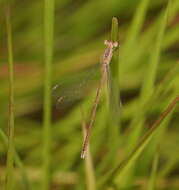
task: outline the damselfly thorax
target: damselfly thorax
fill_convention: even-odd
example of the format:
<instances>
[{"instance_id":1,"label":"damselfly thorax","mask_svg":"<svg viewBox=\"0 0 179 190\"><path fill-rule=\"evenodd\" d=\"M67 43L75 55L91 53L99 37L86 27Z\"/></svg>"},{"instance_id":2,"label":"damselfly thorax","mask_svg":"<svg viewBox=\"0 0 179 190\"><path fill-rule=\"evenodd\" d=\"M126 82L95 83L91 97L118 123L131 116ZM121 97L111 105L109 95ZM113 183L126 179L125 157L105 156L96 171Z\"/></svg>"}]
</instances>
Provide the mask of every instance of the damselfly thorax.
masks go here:
<instances>
[{"instance_id":1,"label":"damselfly thorax","mask_svg":"<svg viewBox=\"0 0 179 190\"><path fill-rule=\"evenodd\" d=\"M113 54L114 47L115 49L118 45L118 42L114 42L106 40L105 39L104 43L107 47L104 52L103 57L102 64L106 65L110 65L109 64L111 61Z\"/></svg>"}]
</instances>

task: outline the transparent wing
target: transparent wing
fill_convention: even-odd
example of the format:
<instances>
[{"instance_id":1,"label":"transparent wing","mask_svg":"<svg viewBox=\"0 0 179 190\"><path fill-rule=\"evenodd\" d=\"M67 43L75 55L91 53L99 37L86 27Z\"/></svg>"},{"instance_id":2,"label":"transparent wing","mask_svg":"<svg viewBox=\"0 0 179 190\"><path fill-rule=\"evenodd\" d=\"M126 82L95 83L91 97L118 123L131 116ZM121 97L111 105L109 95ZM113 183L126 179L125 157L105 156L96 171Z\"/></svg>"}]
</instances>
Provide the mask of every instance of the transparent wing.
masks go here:
<instances>
[{"instance_id":1,"label":"transparent wing","mask_svg":"<svg viewBox=\"0 0 179 190\"><path fill-rule=\"evenodd\" d=\"M70 76L65 77L64 79L60 81L55 85L54 86L52 90L53 100L54 105L55 103L56 108L62 108L67 107L84 98L88 93L94 83L99 79L99 75L100 71L99 69L99 65L97 65L93 67L83 71L79 73L73 74Z\"/></svg>"},{"instance_id":2,"label":"transparent wing","mask_svg":"<svg viewBox=\"0 0 179 190\"><path fill-rule=\"evenodd\" d=\"M119 106L120 108L121 104L118 92L118 87L116 88L112 77L111 74L110 66L107 66L107 84L108 92L108 96L110 107L111 108L113 113L115 113L115 115L118 115L119 111Z\"/></svg>"}]
</instances>

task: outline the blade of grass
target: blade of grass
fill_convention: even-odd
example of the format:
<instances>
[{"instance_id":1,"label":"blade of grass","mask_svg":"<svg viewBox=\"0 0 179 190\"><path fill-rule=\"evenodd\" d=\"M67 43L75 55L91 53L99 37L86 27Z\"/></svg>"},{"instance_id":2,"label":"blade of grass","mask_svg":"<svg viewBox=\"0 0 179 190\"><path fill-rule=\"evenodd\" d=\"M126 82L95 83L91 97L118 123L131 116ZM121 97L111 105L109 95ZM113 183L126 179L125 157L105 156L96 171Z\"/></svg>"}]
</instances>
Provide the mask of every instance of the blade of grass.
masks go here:
<instances>
[{"instance_id":1,"label":"blade of grass","mask_svg":"<svg viewBox=\"0 0 179 190\"><path fill-rule=\"evenodd\" d=\"M44 3L44 35L45 45L44 43L45 49L44 51L45 55L45 77L44 98L44 118L43 123L44 121L43 134L43 144L44 142L43 149L43 168L42 173L43 171L42 188L44 190L48 190L50 185L50 176L51 148L51 89L52 67L53 47L53 37L54 17L54 1L52 0L45 0Z\"/></svg>"},{"instance_id":2,"label":"blade of grass","mask_svg":"<svg viewBox=\"0 0 179 190\"><path fill-rule=\"evenodd\" d=\"M119 65L118 61L119 57L119 47L114 51L113 56L113 57L110 64L110 68L111 72L110 79L111 80L109 86L110 90L109 93L108 97L109 95L110 112L113 117L113 120L114 125L118 126L118 122L119 106L119 96L120 90L118 86L119 86ZM116 42L119 44L119 30L118 19L115 17L113 17L112 20L111 37L111 41ZM115 117L116 119L116 121L114 121ZM116 126L115 128L117 128Z\"/></svg>"},{"instance_id":3,"label":"blade of grass","mask_svg":"<svg viewBox=\"0 0 179 190\"><path fill-rule=\"evenodd\" d=\"M154 123L146 133L135 147L131 153L127 156L127 158L122 161L116 168L111 170L100 182L98 185L100 188L104 187L102 186L108 182L111 182L117 173L118 175L118 177L122 177L123 172L125 172L132 166L134 162L139 156L142 152L146 146L151 140L158 128L159 128L160 124L168 115L174 108L175 106L179 101L179 96L177 96L168 106L164 112L160 115L159 119L154 122Z\"/></svg>"},{"instance_id":4,"label":"blade of grass","mask_svg":"<svg viewBox=\"0 0 179 190\"><path fill-rule=\"evenodd\" d=\"M154 83L156 78L157 70L158 65L161 51L162 43L163 38L167 23L168 14L168 10L170 5L170 3L168 3L167 7L163 14L159 27L159 30L157 34L155 45L150 58L148 72L145 76L145 80L144 80L140 95L139 102L139 104L135 113L132 121L130 125L131 133L129 136L128 141L128 145L125 152L129 153L134 146L135 146L142 131L142 127L144 123L145 120L146 104L148 102L152 95L154 91ZM134 170L132 167L124 177L123 184L128 184Z\"/></svg>"},{"instance_id":5,"label":"blade of grass","mask_svg":"<svg viewBox=\"0 0 179 190\"><path fill-rule=\"evenodd\" d=\"M158 152L157 154L157 151L154 157L154 159L152 165L151 175L149 181L147 190L154 190L155 189L155 185L157 174L157 170L159 158Z\"/></svg>"},{"instance_id":6,"label":"blade of grass","mask_svg":"<svg viewBox=\"0 0 179 190\"><path fill-rule=\"evenodd\" d=\"M128 34L127 35L126 34L127 38L121 50L120 60L120 69L119 67L120 76L118 76L122 78L122 74L124 70L126 64L128 64L130 57L129 55L133 52L133 48L134 46L137 42L138 36L141 30L143 23L145 19L146 14L148 6L150 1L148 0L141 0L138 6L131 24Z\"/></svg>"},{"instance_id":7,"label":"blade of grass","mask_svg":"<svg viewBox=\"0 0 179 190\"><path fill-rule=\"evenodd\" d=\"M15 162L20 169L21 170L23 185L24 183L24 188L28 190L32 189L31 188L31 187L27 174L25 170L25 168L19 156L14 148L13 147L14 154L14 158ZM0 130L0 138L1 138L3 142L6 147L8 146L8 139L7 137L1 129Z\"/></svg>"},{"instance_id":8,"label":"blade of grass","mask_svg":"<svg viewBox=\"0 0 179 190\"><path fill-rule=\"evenodd\" d=\"M164 33L166 29L168 16L170 5L170 1L168 1L168 4L165 12L164 13L160 23L158 33L156 39L156 41L153 52L150 59L149 66L148 70L147 77L146 77L142 87L141 94L141 103L146 102L152 94L154 90L154 84L156 77L157 69L160 57L161 52L162 42L164 37Z\"/></svg>"},{"instance_id":9,"label":"blade of grass","mask_svg":"<svg viewBox=\"0 0 179 190\"><path fill-rule=\"evenodd\" d=\"M142 156L142 165L140 165L140 171L145 172L145 173L148 171L150 163L155 153L159 143L162 142L163 137L166 131L167 126L168 126L173 114L173 112L172 111L161 125L160 129L156 134L153 139L152 142L150 142L147 149L143 155ZM158 101L159 102L163 102L161 98L161 96L165 96L165 92L169 83L177 76L179 70L178 63L176 63L171 70L169 70L160 83L156 86L155 90L155 94L152 95L149 101L146 105L148 108L148 105L156 105ZM177 94L177 92L173 92L171 96L171 97L175 97Z\"/></svg>"},{"instance_id":10,"label":"blade of grass","mask_svg":"<svg viewBox=\"0 0 179 190\"><path fill-rule=\"evenodd\" d=\"M141 157L142 163L144 163L140 166L140 170L145 173L147 173L147 172L150 168L150 164L153 158L153 155L155 155L157 151L159 146L161 145L159 144L162 144L164 133L165 133L167 128L169 125L169 123L172 117L171 117L173 113L173 111L171 111L171 112L165 120L166 121L163 121L159 130L158 129L152 140L148 145L148 147L145 151L143 155ZM174 97L176 96L171 96Z\"/></svg>"},{"instance_id":11,"label":"blade of grass","mask_svg":"<svg viewBox=\"0 0 179 190\"><path fill-rule=\"evenodd\" d=\"M164 135L166 132L168 125L169 127L169 122L171 121L173 113L173 111L171 111L167 118L165 120L161 125L160 129L157 132L153 138L153 139L148 145L148 147L144 154L143 154L141 159L143 164L142 164L140 168L145 174L148 171L149 167L148 167L150 164L154 154L157 152L159 146L162 145ZM162 94L158 95L158 99L154 101L155 100L150 101L154 103L152 104L156 104L160 100L162 103L162 99L161 95ZM172 71L168 72L168 76L166 76L164 80L168 80L167 79L174 71L170 70ZM176 97L177 93L177 91L171 94L170 97ZM160 92L156 90L161 90L160 87L162 86L159 86L163 84L161 84L158 86L159 88L156 88L155 92L158 93ZM165 85L162 87L164 88L167 86ZM172 76L170 79L170 83L172 78ZM161 82L164 83L164 82L165 81ZM148 106L150 104L149 102ZM164 94L163 92L162 95Z\"/></svg>"},{"instance_id":12,"label":"blade of grass","mask_svg":"<svg viewBox=\"0 0 179 190\"><path fill-rule=\"evenodd\" d=\"M7 165L6 184L5 189L8 190L12 189L13 185L13 179L14 171L13 173L14 167L14 153L13 149L14 145L14 75L13 56L12 37L11 21L10 10L10 4L7 5L6 14L6 19L7 37L8 54L8 58L9 76L9 115L8 142L7 161Z\"/></svg>"},{"instance_id":13,"label":"blade of grass","mask_svg":"<svg viewBox=\"0 0 179 190\"><path fill-rule=\"evenodd\" d=\"M169 175L172 170L173 170L178 166L179 162L179 156L178 155L176 156L173 157L173 156L170 158L169 159L160 171L158 175L160 179L161 178L164 178Z\"/></svg>"},{"instance_id":14,"label":"blade of grass","mask_svg":"<svg viewBox=\"0 0 179 190\"><path fill-rule=\"evenodd\" d=\"M90 145L88 145L85 159L85 167L86 179L87 183L86 184L86 188L89 190L95 190L96 188L96 182L94 173L94 169L91 155L90 150ZM82 124L83 134L85 135L83 135L85 139L86 133L87 128L85 127L88 125L86 125L84 113L82 107L81 110Z\"/></svg>"}]
</instances>

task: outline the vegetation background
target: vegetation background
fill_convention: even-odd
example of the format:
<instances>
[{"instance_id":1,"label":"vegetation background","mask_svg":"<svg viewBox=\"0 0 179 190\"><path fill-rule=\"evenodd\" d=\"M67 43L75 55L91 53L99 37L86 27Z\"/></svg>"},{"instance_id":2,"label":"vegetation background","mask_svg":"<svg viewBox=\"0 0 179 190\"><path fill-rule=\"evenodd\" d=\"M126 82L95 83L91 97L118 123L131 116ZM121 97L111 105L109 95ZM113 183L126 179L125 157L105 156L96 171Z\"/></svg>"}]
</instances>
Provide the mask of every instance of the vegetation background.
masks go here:
<instances>
[{"instance_id":1,"label":"vegetation background","mask_svg":"<svg viewBox=\"0 0 179 190\"><path fill-rule=\"evenodd\" d=\"M179 108L172 111L161 124L151 131L151 125L179 93L179 0L90 0L86 1L78 0L47 0L41 1L13 0L8 2L0 0L0 127L0 189L26 190L69 189L80 190L84 189L93 190L101 189L110 190L139 190L179 190L179 156L178 151L179 135ZM80 159L80 154L83 138L81 123L90 119L89 114L94 100L97 83L99 79L99 67L100 58L105 47L103 43L105 39L117 39L116 31L119 36L120 47L117 51L120 56L115 55L117 59L112 61L112 75L115 87L114 94L121 98L122 105L119 111L113 113L112 108L107 104L106 92L102 95L90 141L90 149L85 160ZM113 19L113 27L111 36L111 22L114 15L119 21L119 31L118 31L116 19ZM57 97L65 97L61 103L57 103ZM57 91L52 89L56 84L60 84ZM113 101L114 96L108 98Z\"/></svg>"}]
</instances>

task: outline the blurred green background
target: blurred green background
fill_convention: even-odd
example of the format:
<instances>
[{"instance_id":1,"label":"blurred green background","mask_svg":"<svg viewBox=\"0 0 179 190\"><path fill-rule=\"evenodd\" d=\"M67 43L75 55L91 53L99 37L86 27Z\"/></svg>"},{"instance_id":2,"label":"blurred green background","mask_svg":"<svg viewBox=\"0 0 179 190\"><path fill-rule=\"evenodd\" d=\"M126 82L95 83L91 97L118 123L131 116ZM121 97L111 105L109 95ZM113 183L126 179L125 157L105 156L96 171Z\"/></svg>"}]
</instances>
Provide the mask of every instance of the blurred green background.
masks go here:
<instances>
[{"instance_id":1,"label":"blurred green background","mask_svg":"<svg viewBox=\"0 0 179 190\"><path fill-rule=\"evenodd\" d=\"M14 110L15 120L14 145L16 150L14 171L13 190L40 189L69 189L80 190L84 189L93 190L97 189L110 190L133 190L137 189L158 190L179 190L179 156L178 151L179 135L179 109L175 109L165 120L149 142L145 145L145 149L135 156L130 156L130 165L127 160L128 156L141 138L171 101L179 93L179 0L172 0L168 6L168 1L162 0L75 0L55 0L53 9L53 1L15 0L10 1L11 15L10 21L12 25L12 39L14 63ZM105 93L102 95L90 141L90 153L85 161L80 158L83 136L81 124L84 119L80 110L83 109L85 120L89 121L89 114L94 100L97 83L99 79L99 65L104 48L104 39L110 39L111 21L114 16L118 18L119 24L119 59L115 60L116 67L119 71L117 75L117 96L121 98L122 105L119 112L112 115L108 106ZM0 1L0 118L0 188L4 188L6 172L6 163L9 113L8 109L9 101L8 58L7 32L5 20L6 10L6 1ZM52 120L51 125L46 121L51 130L48 135L43 126L43 120L48 114L43 117L43 109L47 111L49 105L52 113ZM44 91L44 85L49 83L45 70L45 62L50 65L52 73L50 90ZM43 101L45 92L51 96L51 105ZM49 147L46 143L46 137L51 146L50 151L43 154L43 147ZM50 163L47 170L43 169L44 161L50 157ZM57 102L57 97L66 97L59 105ZM126 160L122 168L118 167L122 160ZM52 88L59 83L58 90ZM51 32L52 27L54 30L53 40ZM54 51L51 57L50 51ZM115 122L117 116L119 121ZM138 150L143 146L139 145Z\"/></svg>"}]
</instances>

